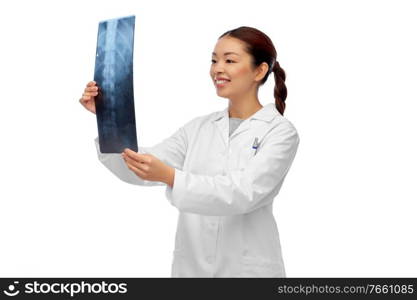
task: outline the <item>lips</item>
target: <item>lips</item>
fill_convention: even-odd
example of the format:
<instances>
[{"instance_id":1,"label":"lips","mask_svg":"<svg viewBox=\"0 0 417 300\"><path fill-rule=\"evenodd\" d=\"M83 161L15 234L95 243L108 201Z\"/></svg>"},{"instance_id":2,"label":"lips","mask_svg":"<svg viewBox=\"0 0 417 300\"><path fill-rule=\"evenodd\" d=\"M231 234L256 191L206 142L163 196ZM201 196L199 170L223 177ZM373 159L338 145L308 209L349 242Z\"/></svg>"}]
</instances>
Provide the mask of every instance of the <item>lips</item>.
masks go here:
<instances>
[{"instance_id":1,"label":"lips","mask_svg":"<svg viewBox=\"0 0 417 300\"><path fill-rule=\"evenodd\" d=\"M216 78L215 78L214 82L217 88L224 87L229 81L230 83L230 80L226 78L220 77Z\"/></svg>"},{"instance_id":2,"label":"lips","mask_svg":"<svg viewBox=\"0 0 417 300\"><path fill-rule=\"evenodd\" d=\"M218 80L220 81L216 81L215 84L217 88L220 88L225 86L230 82L227 80L223 80L225 81Z\"/></svg>"},{"instance_id":3,"label":"lips","mask_svg":"<svg viewBox=\"0 0 417 300\"><path fill-rule=\"evenodd\" d=\"M220 81L230 81L230 80L226 78L219 77L214 79L215 82Z\"/></svg>"}]
</instances>

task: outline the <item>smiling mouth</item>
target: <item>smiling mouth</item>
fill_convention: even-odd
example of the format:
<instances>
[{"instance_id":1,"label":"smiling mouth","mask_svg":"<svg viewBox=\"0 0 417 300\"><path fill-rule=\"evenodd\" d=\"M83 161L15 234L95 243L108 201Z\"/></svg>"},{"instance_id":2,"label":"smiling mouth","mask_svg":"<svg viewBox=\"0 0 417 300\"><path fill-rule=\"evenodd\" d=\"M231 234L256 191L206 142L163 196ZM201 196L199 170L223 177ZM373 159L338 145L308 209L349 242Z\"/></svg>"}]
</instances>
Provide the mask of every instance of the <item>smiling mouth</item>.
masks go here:
<instances>
[{"instance_id":1,"label":"smiling mouth","mask_svg":"<svg viewBox=\"0 0 417 300\"><path fill-rule=\"evenodd\" d=\"M219 80L215 80L215 83L216 87L222 87L226 85L226 84L230 82L230 80L226 80L223 79Z\"/></svg>"}]
</instances>

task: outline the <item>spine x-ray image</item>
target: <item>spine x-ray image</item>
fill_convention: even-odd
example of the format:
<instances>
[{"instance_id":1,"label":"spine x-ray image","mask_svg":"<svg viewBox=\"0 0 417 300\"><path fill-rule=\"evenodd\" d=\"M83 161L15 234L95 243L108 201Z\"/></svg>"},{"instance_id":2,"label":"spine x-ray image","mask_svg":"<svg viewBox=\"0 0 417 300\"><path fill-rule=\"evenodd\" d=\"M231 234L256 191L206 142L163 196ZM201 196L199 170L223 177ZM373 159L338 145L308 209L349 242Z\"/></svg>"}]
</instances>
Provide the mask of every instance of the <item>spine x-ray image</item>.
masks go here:
<instances>
[{"instance_id":1,"label":"spine x-ray image","mask_svg":"<svg viewBox=\"0 0 417 300\"><path fill-rule=\"evenodd\" d=\"M135 16L128 17L118 18L103 21L99 23L97 42L95 66L94 78L99 88L99 93L96 99L96 112L99 138L100 150L103 153L121 153L126 147L138 152L136 129L133 86L133 53L135 20Z\"/></svg>"}]
</instances>

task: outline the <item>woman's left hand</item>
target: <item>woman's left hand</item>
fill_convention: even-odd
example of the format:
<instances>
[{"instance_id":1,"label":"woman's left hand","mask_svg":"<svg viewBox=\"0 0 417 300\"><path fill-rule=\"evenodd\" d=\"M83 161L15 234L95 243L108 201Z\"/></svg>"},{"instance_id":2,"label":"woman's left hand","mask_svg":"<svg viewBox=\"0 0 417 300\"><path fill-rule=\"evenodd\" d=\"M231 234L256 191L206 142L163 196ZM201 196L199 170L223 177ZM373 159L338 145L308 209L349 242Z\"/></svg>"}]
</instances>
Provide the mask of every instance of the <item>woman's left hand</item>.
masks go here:
<instances>
[{"instance_id":1,"label":"woman's left hand","mask_svg":"<svg viewBox=\"0 0 417 300\"><path fill-rule=\"evenodd\" d=\"M175 170L171 167L167 165L154 156L150 154L141 154L127 148L122 152L122 156L126 163L129 169L133 171L137 176L145 180L154 181L159 181L165 183L171 187L173 186Z\"/></svg>"}]
</instances>

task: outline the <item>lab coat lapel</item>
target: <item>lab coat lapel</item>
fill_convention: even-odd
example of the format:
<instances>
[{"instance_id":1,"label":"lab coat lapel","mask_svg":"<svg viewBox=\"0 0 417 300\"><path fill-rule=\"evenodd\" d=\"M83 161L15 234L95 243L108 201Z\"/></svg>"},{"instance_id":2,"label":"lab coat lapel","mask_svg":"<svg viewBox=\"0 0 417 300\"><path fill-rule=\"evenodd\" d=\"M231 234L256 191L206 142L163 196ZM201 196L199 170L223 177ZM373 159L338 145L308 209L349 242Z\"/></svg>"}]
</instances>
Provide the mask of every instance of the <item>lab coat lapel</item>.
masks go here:
<instances>
[{"instance_id":1,"label":"lab coat lapel","mask_svg":"<svg viewBox=\"0 0 417 300\"><path fill-rule=\"evenodd\" d=\"M275 116L280 115L276 108L274 103L269 103L250 117L242 122L238 127L232 134L230 137L230 139L241 133L246 131L251 128L251 120L256 119L261 120L266 122L270 122ZM228 107L222 111L218 112L215 116L213 120L224 142L226 147L229 147L229 116Z\"/></svg>"},{"instance_id":2,"label":"lab coat lapel","mask_svg":"<svg viewBox=\"0 0 417 300\"><path fill-rule=\"evenodd\" d=\"M249 129L251 125L250 118L245 120L236 128L236 129L232 134L230 137L230 139L231 139L237 135Z\"/></svg>"},{"instance_id":3,"label":"lab coat lapel","mask_svg":"<svg viewBox=\"0 0 417 300\"><path fill-rule=\"evenodd\" d=\"M226 108L226 109L220 112L219 113L214 120L215 126L219 132L226 147L227 149L229 146L229 133L228 135L229 129L229 123L228 108Z\"/></svg>"},{"instance_id":4,"label":"lab coat lapel","mask_svg":"<svg viewBox=\"0 0 417 300\"><path fill-rule=\"evenodd\" d=\"M242 122L232 134L230 137L230 139L234 138L237 135L248 130L253 126L254 126L252 120L260 120L264 121L269 122L278 114L278 111L277 111L274 103L269 103L255 113L251 116Z\"/></svg>"}]
</instances>

